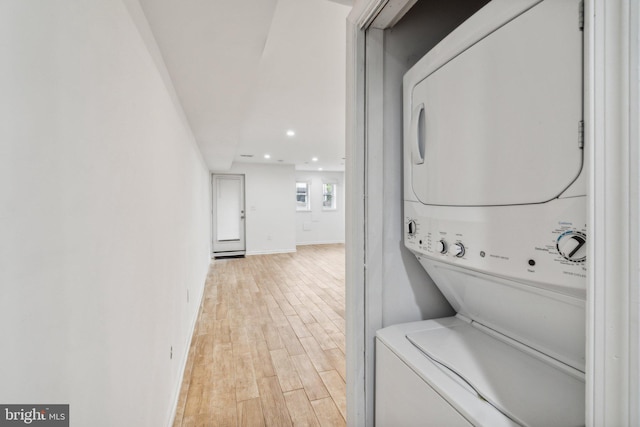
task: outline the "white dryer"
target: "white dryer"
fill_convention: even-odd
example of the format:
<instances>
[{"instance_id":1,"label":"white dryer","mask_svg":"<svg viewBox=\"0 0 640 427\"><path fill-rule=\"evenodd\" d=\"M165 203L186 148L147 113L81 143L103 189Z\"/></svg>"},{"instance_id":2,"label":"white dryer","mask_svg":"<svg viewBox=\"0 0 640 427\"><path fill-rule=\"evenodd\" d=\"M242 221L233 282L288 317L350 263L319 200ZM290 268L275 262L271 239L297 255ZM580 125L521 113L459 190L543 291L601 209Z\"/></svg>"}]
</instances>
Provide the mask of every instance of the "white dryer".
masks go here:
<instances>
[{"instance_id":1,"label":"white dryer","mask_svg":"<svg viewBox=\"0 0 640 427\"><path fill-rule=\"evenodd\" d=\"M381 426L584 426L585 313L586 287L586 202L583 166L583 39L580 0L493 0L448 36L415 65L404 77L404 186L405 246L412 251L458 314L454 317L393 326L378 331L376 349L376 425Z\"/></svg>"}]
</instances>

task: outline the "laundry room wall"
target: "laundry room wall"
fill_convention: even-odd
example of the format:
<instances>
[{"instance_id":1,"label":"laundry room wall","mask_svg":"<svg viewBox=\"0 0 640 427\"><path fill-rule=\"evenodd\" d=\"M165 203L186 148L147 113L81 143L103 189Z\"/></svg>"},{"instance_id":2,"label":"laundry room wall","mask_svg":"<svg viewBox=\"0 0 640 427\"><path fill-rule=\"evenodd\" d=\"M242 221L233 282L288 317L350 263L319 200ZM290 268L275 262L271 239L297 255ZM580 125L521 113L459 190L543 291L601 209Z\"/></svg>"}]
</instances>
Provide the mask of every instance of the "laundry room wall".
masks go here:
<instances>
[{"instance_id":1,"label":"laundry room wall","mask_svg":"<svg viewBox=\"0 0 640 427\"><path fill-rule=\"evenodd\" d=\"M295 170L293 165L270 165L246 163L234 163L229 170L214 172L223 173L244 174L245 178L246 242L246 255L276 253L295 252L296 241L295 230Z\"/></svg>"},{"instance_id":2,"label":"laundry room wall","mask_svg":"<svg viewBox=\"0 0 640 427\"><path fill-rule=\"evenodd\" d=\"M70 424L76 426L169 426L210 261L210 176L178 103L136 0L59 0L54 2L0 1L0 53L4 65L0 69L0 252L0 336L3 342L0 354L0 402L4 404L70 404Z\"/></svg>"},{"instance_id":3,"label":"laundry room wall","mask_svg":"<svg viewBox=\"0 0 640 427\"><path fill-rule=\"evenodd\" d=\"M382 40L384 74L383 81L383 184L384 263L382 285L382 322L384 326L411 321L446 316L454 313L415 257L403 246L403 178L402 79L406 71L428 52L434 46L468 17L485 4L486 0L464 0L453 4L442 1L432 1L418 2L394 27L384 30L384 34L376 36Z\"/></svg>"},{"instance_id":4,"label":"laundry room wall","mask_svg":"<svg viewBox=\"0 0 640 427\"><path fill-rule=\"evenodd\" d=\"M345 201L344 172L304 171L296 171L296 182L306 182L310 183L311 211L296 211L296 245L338 243L345 243ZM336 185L337 201L335 210L326 210L322 207L324 183L332 183Z\"/></svg>"},{"instance_id":5,"label":"laundry room wall","mask_svg":"<svg viewBox=\"0 0 640 427\"><path fill-rule=\"evenodd\" d=\"M347 345L347 368L350 373L346 389L354 398L348 402L349 425L373 425L375 385L375 333L381 328L394 324L453 315L453 310L414 256L404 247L403 178L402 80L405 72L457 26L488 2L484 0L464 0L454 3L443 0L385 2L381 0L357 1L349 18L347 76L347 158L349 165L347 181L355 202L350 199L347 220L349 235L347 242L347 303L356 308L347 314L347 331L352 338ZM384 9L370 22L372 10Z\"/></svg>"}]
</instances>

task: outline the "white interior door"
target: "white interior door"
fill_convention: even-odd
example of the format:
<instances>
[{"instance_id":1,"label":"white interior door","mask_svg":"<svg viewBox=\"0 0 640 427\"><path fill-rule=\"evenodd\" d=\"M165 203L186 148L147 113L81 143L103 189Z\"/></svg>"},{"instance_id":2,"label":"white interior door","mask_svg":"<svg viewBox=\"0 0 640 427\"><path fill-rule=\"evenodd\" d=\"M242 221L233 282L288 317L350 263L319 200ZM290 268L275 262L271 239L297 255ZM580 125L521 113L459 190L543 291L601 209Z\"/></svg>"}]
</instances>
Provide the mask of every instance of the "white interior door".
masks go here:
<instances>
[{"instance_id":1,"label":"white interior door","mask_svg":"<svg viewBox=\"0 0 640 427\"><path fill-rule=\"evenodd\" d=\"M213 251L215 256L234 255L244 255L246 250L245 237L244 175L240 175L214 174L212 178L213 200Z\"/></svg>"}]
</instances>

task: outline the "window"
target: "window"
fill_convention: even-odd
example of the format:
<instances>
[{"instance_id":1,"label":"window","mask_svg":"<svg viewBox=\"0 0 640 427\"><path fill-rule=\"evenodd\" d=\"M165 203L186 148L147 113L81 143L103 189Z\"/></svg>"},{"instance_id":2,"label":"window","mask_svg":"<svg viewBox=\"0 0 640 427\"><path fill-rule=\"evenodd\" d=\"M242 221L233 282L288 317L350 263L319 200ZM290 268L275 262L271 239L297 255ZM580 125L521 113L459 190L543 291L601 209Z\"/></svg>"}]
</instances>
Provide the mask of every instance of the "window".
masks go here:
<instances>
[{"instance_id":1,"label":"window","mask_svg":"<svg viewBox=\"0 0 640 427\"><path fill-rule=\"evenodd\" d=\"M296 182L296 209L299 211L310 211L309 183L308 182Z\"/></svg>"},{"instance_id":2,"label":"window","mask_svg":"<svg viewBox=\"0 0 640 427\"><path fill-rule=\"evenodd\" d=\"M324 183L323 186L323 210L336 210L336 184L330 183Z\"/></svg>"}]
</instances>

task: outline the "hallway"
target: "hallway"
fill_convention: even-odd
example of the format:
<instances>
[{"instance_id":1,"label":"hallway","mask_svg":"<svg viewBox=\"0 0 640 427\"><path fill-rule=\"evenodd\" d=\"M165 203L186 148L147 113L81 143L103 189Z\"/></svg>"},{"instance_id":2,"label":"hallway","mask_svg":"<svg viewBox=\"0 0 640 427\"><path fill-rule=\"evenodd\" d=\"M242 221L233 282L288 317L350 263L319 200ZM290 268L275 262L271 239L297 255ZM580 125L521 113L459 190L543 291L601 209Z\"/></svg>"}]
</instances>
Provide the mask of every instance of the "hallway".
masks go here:
<instances>
[{"instance_id":1,"label":"hallway","mask_svg":"<svg viewBox=\"0 0 640 427\"><path fill-rule=\"evenodd\" d=\"M252 256L246 258L215 260L211 265L183 379L174 426L272 426L305 425L336 426L345 425L346 409L345 388L344 245L299 246L296 253Z\"/></svg>"}]
</instances>

